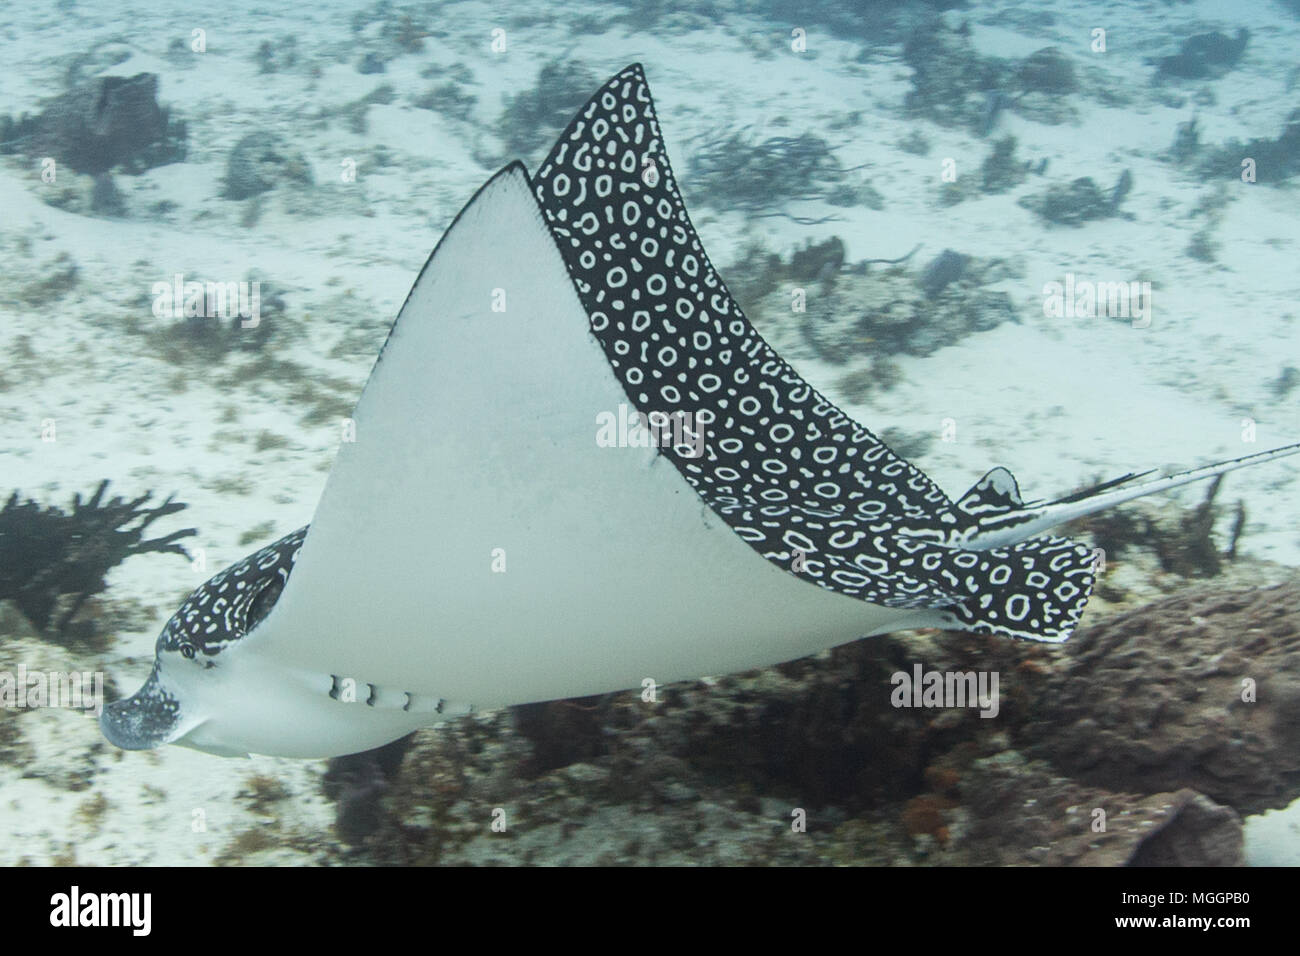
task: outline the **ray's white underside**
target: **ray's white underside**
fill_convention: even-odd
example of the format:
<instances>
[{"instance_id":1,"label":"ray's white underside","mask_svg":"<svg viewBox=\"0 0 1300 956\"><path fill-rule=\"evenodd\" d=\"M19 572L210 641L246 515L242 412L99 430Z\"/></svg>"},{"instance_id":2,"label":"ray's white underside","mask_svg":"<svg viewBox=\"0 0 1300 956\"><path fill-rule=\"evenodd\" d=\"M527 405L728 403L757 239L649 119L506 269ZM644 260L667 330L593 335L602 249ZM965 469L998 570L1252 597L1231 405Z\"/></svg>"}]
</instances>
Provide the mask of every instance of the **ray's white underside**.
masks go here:
<instances>
[{"instance_id":1,"label":"ray's white underside","mask_svg":"<svg viewBox=\"0 0 1300 956\"><path fill-rule=\"evenodd\" d=\"M519 165L499 173L461 213L415 284L355 410L356 442L342 445L289 583L266 621L221 657L230 676L219 709L188 742L209 747L316 757L374 747L402 732L459 711L583 695L769 665L867 635L925 623L926 612L886 609L803 582L765 560L708 509L672 466L653 448L599 446L596 416L628 401L595 337ZM372 704L339 702L328 695L338 679L352 679Z\"/></svg>"}]
</instances>

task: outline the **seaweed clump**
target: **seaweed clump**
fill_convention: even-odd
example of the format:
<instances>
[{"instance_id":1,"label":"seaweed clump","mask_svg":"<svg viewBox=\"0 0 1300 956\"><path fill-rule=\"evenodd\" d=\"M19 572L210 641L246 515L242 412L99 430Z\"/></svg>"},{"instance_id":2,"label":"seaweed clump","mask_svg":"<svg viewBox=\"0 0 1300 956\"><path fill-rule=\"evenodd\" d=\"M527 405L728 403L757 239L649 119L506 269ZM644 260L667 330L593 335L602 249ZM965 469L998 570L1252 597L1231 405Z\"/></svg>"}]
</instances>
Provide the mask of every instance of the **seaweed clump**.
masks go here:
<instances>
[{"instance_id":1,"label":"seaweed clump","mask_svg":"<svg viewBox=\"0 0 1300 956\"><path fill-rule=\"evenodd\" d=\"M1206 179L1240 179L1245 159L1253 160L1257 182L1275 185L1300 173L1300 107L1289 114L1282 132L1275 138L1256 138L1244 143L1236 140L1229 141L1220 148L1208 151L1199 170Z\"/></svg>"},{"instance_id":2,"label":"seaweed clump","mask_svg":"<svg viewBox=\"0 0 1300 956\"><path fill-rule=\"evenodd\" d=\"M368 129L368 110L373 105L389 105L395 100L395 92L393 86L385 83L378 86L367 94L342 106L339 112L352 132L360 134L366 133Z\"/></svg>"},{"instance_id":3,"label":"seaweed clump","mask_svg":"<svg viewBox=\"0 0 1300 956\"><path fill-rule=\"evenodd\" d=\"M1280 400L1286 398L1300 383L1300 369L1289 365L1282 368L1277 378L1270 383L1270 389L1275 397Z\"/></svg>"},{"instance_id":4,"label":"seaweed clump","mask_svg":"<svg viewBox=\"0 0 1300 956\"><path fill-rule=\"evenodd\" d=\"M171 553L190 557L179 541L198 533L191 527L159 537L144 537L152 523L183 510L187 506L168 498L156 507L146 507L152 491L130 500L117 496L104 500L109 481L105 479L87 500L75 494L70 512L54 506L45 508L13 491L0 513L0 600L11 600L37 630L63 643L93 639L95 622L73 620L89 597L106 590L106 573L131 556L147 553Z\"/></svg>"},{"instance_id":5,"label":"seaweed clump","mask_svg":"<svg viewBox=\"0 0 1300 956\"><path fill-rule=\"evenodd\" d=\"M982 191L988 194L998 194L1006 192L1023 182L1027 176L1030 164L1025 161L1017 161L1015 154L1018 140L1012 135L1007 135L994 142L993 148L980 167L980 179Z\"/></svg>"},{"instance_id":6,"label":"seaweed clump","mask_svg":"<svg viewBox=\"0 0 1300 956\"><path fill-rule=\"evenodd\" d=\"M98 174L94 177L91 195L91 210L98 214L111 217L122 217L126 215L126 201L110 173L105 172Z\"/></svg>"},{"instance_id":7,"label":"seaweed clump","mask_svg":"<svg viewBox=\"0 0 1300 956\"><path fill-rule=\"evenodd\" d=\"M1193 117L1180 125L1176 128L1174 141L1166 155L1173 162L1180 165L1187 164L1201 152L1200 134L1197 118Z\"/></svg>"},{"instance_id":8,"label":"seaweed clump","mask_svg":"<svg viewBox=\"0 0 1300 956\"><path fill-rule=\"evenodd\" d=\"M271 74L291 70L299 63L299 52L297 44L297 37L292 34L284 34L275 41L263 40L250 59L257 65L259 74Z\"/></svg>"},{"instance_id":9,"label":"seaweed clump","mask_svg":"<svg viewBox=\"0 0 1300 956\"><path fill-rule=\"evenodd\" d=\"M982 260L947 249L918 274L905 267L919 247L895 258L848 262L844 243L836 236L795 251L787 260L758 246L748 247L740 260L726 269L728 290L766 339L781 353L795 359L814 356L843 370L838 383L840 395L854 404L866 401L872 391L889 389L902 382L902 371L893 359L900 354L926 356L971 334L1018 319L1007 294L982 287L1014 273L1014 266L998 259Z\"/></svg>"},{"instance_id":10,"label":"seaweed clump","mask_svg":"<svg viewBox=\"0 0 1300 956\"><path fill-rule=\"evenodd\" d=\"M1232 198L1230 188L1226 183L1221 182L1201 198L1191 212L1191 218L1202 220L1202 225L1192 235L1184 251L1189 257L1205 262L1214 262L1217 258L1220 242L1215 234L1224 221L1226 211Z\"/></svg>"},{"instance_id":11,"label":"seaweed clump","mask_svg":"<svg viewBox=\"0 0 1300 956\"><path fill-rule=\"evenodd\" d=\"M903 60L913 70L912 89L904 96L904 107L908 115L924 117L943 126L977 129L990 127L988 112L992 94L1011 89L1017 82L1010 63L999 59L982 56L976 52L968 31L949 28L937 19L920 23L903 45Z\"/></svg>"},{"instance_id":12,"label":"seaweed clump","mask_svg":"<svg viewBox=\"0 0 1300 956\"><path fill-rule=\"evenodd\" d=\"M805 310L797 316L803 346L832 365L846 365L865 358L872 358L872 378L881 389L897 384L898 378L889 361L890 356L907 355L926 356L967 336L1018 319L1007 293L980 288L999 274L1002 265L992 260L983 261L946 249L917 275L897 267L875 275L852 271L839 277L833 286L808 295ZM788 309L788 296L778 292L763 304L770 315L780 302Z\"/></svg>"},{"instance_id":13,"label":"seaweed clump","mask_svg":"<svg viewBox=\"0 0 1300 956\"><path fill-rule=\"evenodd\" d=\"M377 35L380 40L395 47L403 53L420 52L424 47L424 40L432 35L422 15L409 9L397 9L390 0L380 0L370 6L357 10L352 16L350 25L353 33L359 35L367 31L371 24L379 24Z\"/></svg>"},{"instance_id":14,"label":"seaweed clump","mask_svg":"<svg viewBox=\"0 0 1300 956\"><path fill-rule=\"evenodd\" d=\"M929 21L919 26L903 46L903 60L913 69L912 88L904 97L904 107L909 116L922 116L944 126L965 128L982 137L992 132L1002 111L1010 109L1035 121L1057 125L1076 115L1067 99L1080 85L1072 60L1057 47L1044 47L1020 61L982 56L975 51L968 28L949 29L939 21Z\"/></svg>"},{"instance_id":15,"label":"seaweed clump","mask_svg":"<svg viewBox=\"0 0 1300 956\"><path fill-rule=\"evenodd\" d=\"M391 43L403 53L416 53L424 50L424 40L432 35L424 21L414 18L409 11L404 11L385 23L381 35L384 40Z\"/></svg>"},{"instance_id":16,"label":"seaweed clump","mask_svg":"<svg viewBox=\"0 0 1300 956\"><path fill-rule=\"evenodd\" d=\"M357 66L357 70L360 74L367 75L386 73L386 65L383 59L373 50L362 55Z\"/></svg>"},{"instance_id":17,"label":"seaweed clump","mask_svg":"<svg viewBox=\"0 0 1300 956\"><path fill-rule=\"evenodd\" d=\"M728 290L742 310L748 313L761 307L761 300L789 283L801 286L821 281L832 288L836 278L844 267L847 253L844 241L835 235L821 242L808 241L803 247L792 252L787 263L781 256L755 243L745 249L740 259L726 269Z\"/></svg>"},{"instance_id":18,"label":"seaweed clump","mask_svg":"<svg viewBox=\"0 0 1300 956\"><path fill-rule=\"evenodd\" d=\"M42 267L43 277L24 286L19 293L20 300L32 306L42 306L58 300L73 290L79 282L79 268L69 253L63 252ZM23 358L27 356L20 354L12 357Z\"/></svg>"},{"instance_id":19,"label":"seaweed clump","mask_svg":"<svg viewBox=\"0 0 1300 956\"><path fill-rule=\"evenodd\" d=\"M231 289L230 284L204 283L203 294L185 302L185 314L162 329L162 354L170 362L178 364L188 361L219 362L234 353L260 351L273 336L282 337L292 331L287 318L287 305L282 293L269 283L250 279L241 284L250 288L247 299L239 288ZM253 308L252 287L257 289L257 305ZM174 304L171 311L163 310L169 315L177 315Z\"/></svg>"},{"instance_id":20,"label":"seaweed clump","mask_svg":"<svg viewBox=\"0 0 1300 956\"><path fill-rule=\"evenodd\" d=\"M841 167L824 139L808 133L793 137L771 137L759 142L742 131L735 131L708 142L691 159L691 172L684 185L692 202L717 208L740 209L756 215L781 215L780 207L789 202L815 200L835 201L839 206L851 203L852 197L845 198L842 188L848 171Z\"/></svg>"},{"instance_id":21,"label":"seaweed clump","mask_svg":"<svg viewBox=\"0 0 1300 956\"><path fill-rule=\"evenodd\" d=\"M440 112L457 119L466 121L470 119L478 100L477 96L464 90L461 84L452 79L432 87L428 91L413 98L410 103L417 108Z\"/></svg>"},{"instance_id":22,"label":"seaweed clump","mask_svg":"<svg viewBox=\"0 0 1300 956\"><path fill-rule=\"evenodd\" d=\"M1120 216L1120 206L1131 190L1133 181L1132 173L1125 169L1110 192L1104 192L1091 177L1080 177L1068 183L1051 185L1043 194L1019 198L1018 204L1033 211L1049 223L1079 227L1089 221Z\"/></svg>"}]
</instances>

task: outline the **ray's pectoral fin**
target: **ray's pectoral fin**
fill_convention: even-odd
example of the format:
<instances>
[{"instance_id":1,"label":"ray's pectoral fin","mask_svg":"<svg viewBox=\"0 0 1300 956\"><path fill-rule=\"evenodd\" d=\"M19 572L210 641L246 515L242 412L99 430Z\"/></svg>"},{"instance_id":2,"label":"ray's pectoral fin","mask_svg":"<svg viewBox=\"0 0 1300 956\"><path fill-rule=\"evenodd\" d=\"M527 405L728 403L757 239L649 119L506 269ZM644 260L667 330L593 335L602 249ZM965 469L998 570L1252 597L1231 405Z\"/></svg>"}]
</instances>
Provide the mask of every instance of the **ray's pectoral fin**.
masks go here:
<instances>
[{"instance_id":1,"label":"ray's pectoral fin","mask_svg":"<svg viewBox=\"0 0 1300 956\"><path fill-rule=\"evenodd\" d=\"M977 551L954 548L949 555L951 566L957 570L958 585L966 597L959 603L940 612L951 626L972 632L1053 643L1066 641L1080 620L1094 586L1096 562L1092 550L1067 538L1038 537L1009 546Z\"/></svg>"},{"instance_id":2,"label":"ray's pectoral fin","mask_svg":"<svg viewBox=\"0 0 1300 956\"><path fill-rule=\"evenodd\" d=\"M691 221L668 156L644 73L636 63L618 73L580 110L537 171L532 184L596 339L628 402L651 421L687 422L697 441L660 443L659 451L710 509L762 558L813 585L878 606L910 608L936 607L952 597L909 563L899 532L905 527L946 533L956 526L949 499L922 471L903 459L804 380L754 329L714 268ZM793 564L795 551L808 558Z\"/></svg>"},{"instance_id":3,"label":"ray's pectoral fin","mask_svg":"<svg viewBox=\"0 0 1300 956\"><path fill-rule=\"evenodd\" d=\"M900 532L891 541L899 556L897 566L911 570L928 583L913 602L890 598L890 606L913 606L930 608L933 625L985 634L1055 643L1066 641L1080 619L1094 584L1095 559L1089 548L1061 537L1038 537L1006 546L977 550L953 542L932 540L934 536Z\"/></svg>"}]
</instances>

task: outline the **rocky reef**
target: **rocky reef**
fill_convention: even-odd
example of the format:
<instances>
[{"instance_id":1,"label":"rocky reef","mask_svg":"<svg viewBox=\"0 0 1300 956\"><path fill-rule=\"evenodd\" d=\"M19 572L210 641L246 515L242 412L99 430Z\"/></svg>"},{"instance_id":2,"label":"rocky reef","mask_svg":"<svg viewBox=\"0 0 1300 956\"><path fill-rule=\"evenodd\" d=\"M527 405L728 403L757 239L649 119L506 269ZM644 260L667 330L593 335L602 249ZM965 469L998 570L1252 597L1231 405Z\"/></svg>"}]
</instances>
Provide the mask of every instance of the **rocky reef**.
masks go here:
<instances>
[{"instance_id":1,"label":"rocky reef","mask_svg":"<svg viewBox=\"0 0 1300 956\"><path fill-rule=\"evenodd\" d=\"M1245 815L1286 805L1300 793L1300 584L1249 591L1193 590L1161 600L1081 631L1043 673L1032 697L1036 704L1019 733L1027 752L1045 757L1062 772L1101 787L1131 789L1145 793L1190 788Z\"/></svg>"},{"instance_id":2,"label":"rocky reef","mask_svg":"<svg viewBox=\"0 0 1300 956\"><path fill-rule=\"evenodd\" d=\"M924 633L867 640L773 669L661 688L654 703L631 693L547 704L460 722L416 737L401 775L385 779L361 833L355 801L346 805L346 833L360 858L385 863L543 862L604 863L1043 865L1234 865L1242 862L1242 815L1284 805L1300 794L1296 738L1300 703L1300 581L1245 592L1206 590L1157 602L1085 628L1063 647L1015 644L967 635ZM972 708L909 709L891 705L892 683L918 663L939 672L996 671L1001 675L1000 712L988 721ZM1258 698L1243 701L1242 681L1255 674Z\"/></svg>"}]
</instances>

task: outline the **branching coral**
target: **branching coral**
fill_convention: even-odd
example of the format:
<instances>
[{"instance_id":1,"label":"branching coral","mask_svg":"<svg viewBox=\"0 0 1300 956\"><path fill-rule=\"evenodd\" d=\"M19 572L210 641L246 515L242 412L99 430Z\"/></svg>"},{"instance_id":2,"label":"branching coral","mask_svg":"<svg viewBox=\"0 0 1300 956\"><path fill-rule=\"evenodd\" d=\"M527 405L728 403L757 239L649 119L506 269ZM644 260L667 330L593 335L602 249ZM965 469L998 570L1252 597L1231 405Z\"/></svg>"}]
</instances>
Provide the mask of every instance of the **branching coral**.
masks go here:
<instances>
[{"instance_id":1,"label":"branching coral","mask_svg":"<svg viewBox=\"0 0 1300 956\"><path fill-rule=\"evenodd\" d=\"M0 599L11 599L35 627L60 639L85 639L93 633L93 623L72 621L89 596L105 591L107 572L132 555L156 552L189 556L179 540L197 534L193 527L155 538L145 538L146 531L157 520L183 510L187 506L169 499L154 507L145 507L152 495L151 491L130 500L117 496L104 500L109 481L103 480L87 501L75 494L70 513L56 507L43 508L31 499L23 501L15 490L0 511Z\"/></svg>"}]
</instances>

